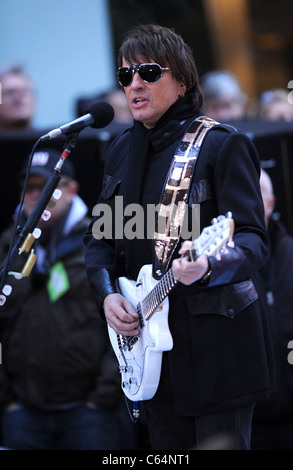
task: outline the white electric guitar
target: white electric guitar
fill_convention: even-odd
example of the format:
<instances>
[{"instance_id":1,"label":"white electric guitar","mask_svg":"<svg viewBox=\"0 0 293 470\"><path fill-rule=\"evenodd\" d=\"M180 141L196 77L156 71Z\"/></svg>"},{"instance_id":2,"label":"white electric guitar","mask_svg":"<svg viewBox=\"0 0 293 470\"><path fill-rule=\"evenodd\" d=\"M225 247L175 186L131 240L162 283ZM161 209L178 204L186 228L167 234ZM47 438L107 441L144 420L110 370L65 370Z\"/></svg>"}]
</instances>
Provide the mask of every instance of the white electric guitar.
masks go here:
<instances>
[{"instance_id":1,"label":"white electric guitar","mask_svg":"<svg viewBox=\"0 0 293 470\"><path fill-rule=\"evenodd\" d=\"M173 341L168 324L168 314L169 306L168 295L173 289L178 281L173 275L171 267L158 282L152 276L152 265L146 265L141 268L136 282L123 277L119 278L120 293L129 300L139 315L140 333L138 337L122 335L117 335L108 324L108 330L111 343L119 363L119 368L121 375L121 384L124 394L132 401L138 401L151 399L155 395L160 379L162 356L163 351L171 350L173 346ZM188 253L189 258L193 260L202 253L211 256L220 256L221 250L233 245L232 237L234 230L234 223L230 212L226 216L220 216L214 220L211 226L205 228L197 239L192 242L192 246Z\"/></svg>"}]
</instances>

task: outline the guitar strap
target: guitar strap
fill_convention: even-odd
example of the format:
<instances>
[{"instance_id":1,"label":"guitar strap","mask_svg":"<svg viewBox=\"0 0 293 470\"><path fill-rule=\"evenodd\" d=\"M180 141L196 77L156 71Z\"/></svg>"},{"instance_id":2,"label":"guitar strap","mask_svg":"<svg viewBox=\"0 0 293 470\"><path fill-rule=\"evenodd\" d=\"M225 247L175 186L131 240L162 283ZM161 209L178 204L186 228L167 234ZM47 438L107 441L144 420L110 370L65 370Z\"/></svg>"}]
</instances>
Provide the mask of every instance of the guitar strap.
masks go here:
<instances>
[{"instance_id":1,"label":"guitar strap","mask_svg":"<svg viewBox=\"0 0 293 470\"><path fill-rule=\"evenodd\" d=\"M175 154L173 158L162 194L157 218L155 223L153 267L153 277L159 280L166 271L172 255L179 241L188 200L190 185L201 146L207 134L211 128L219 123L205 116L200 116L193 121L187 130L176 150Z\"/></svg>"}]
</instances>

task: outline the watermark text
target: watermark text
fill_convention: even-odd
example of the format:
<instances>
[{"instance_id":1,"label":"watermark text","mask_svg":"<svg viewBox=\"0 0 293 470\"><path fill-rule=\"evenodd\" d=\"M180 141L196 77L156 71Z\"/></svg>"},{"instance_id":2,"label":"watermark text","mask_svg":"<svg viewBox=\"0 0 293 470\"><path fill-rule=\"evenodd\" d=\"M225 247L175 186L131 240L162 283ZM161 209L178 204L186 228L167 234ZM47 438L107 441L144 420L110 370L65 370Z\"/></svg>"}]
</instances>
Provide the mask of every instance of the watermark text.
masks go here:
<instances>
[{"instance_id":1,"label":"watermark text","mask_svg":"<svg viewBox=\"0 0 293 470\"><path fill-rule=\"evenodd\" d=\"M108 204L99 203L93 207L92 215L97 218L93 225L92 229L93 237L97 239L117 240L125 238L129 240L138 239L153 239L156 228L159 235L166 236L170 238L176 238L180 235L183 240L196 239L200 234L200 204L193 204L190 211L185 210L182 226L180 226L181 212L185 207L181 204L173 204L169 206L163 206L163 210L159 211L160 205L148 204L146 210L140 205L135 203L123 206L123 196L115 196L114 212Z\"/></svg>"},{"instance_id":2,"label":"watermark text","mask_svg":"<svg viewBox=\"0 0 293 470\"><path fill-rule=\"evenodd\" d=\"M293 90L289 92L288 95L288 102L289 104L293 104ZM293 89L293 80L290 80L288 84L287 88L292 89Z\"/></svg>"}]
</instances>

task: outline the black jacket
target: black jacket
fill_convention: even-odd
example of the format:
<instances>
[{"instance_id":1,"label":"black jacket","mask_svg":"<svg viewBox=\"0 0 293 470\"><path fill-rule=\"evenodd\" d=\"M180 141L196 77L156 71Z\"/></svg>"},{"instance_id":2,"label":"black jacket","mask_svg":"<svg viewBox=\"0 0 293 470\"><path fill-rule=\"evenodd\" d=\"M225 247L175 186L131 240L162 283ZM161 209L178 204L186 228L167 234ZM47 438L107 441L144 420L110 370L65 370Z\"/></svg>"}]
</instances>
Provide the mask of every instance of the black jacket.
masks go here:
<instances>
[{"instance_id":1,"label":"black jacket","mask_svg":"<svg viewBox=\"0 0 293 470\"><path fill-rule=\"evenodd\" d=\"M189 212L193 204L200 204L200 221L201 229L209 225L214 217L232 211L235 224L235 247L221 257L221 261L211 257L212 275L207 289L195 283L189 287L179 284L170 296L169 323L174 342L174 348L165 354L169 363L176 408L179 414L194 415L214 412L259 400L269 395L270 386L270 345L265 316L260 307L255 289L250 279L253 273L269 258L269 241L264 224L263 207L259 187L259 160L255 149L250 140L231 128L218 127L210 131L201 149L194 175L189 202ZM96 213L85 239L87 245L86 260L87 272L101 312L103 300L107 294L116 291L115 280L119 275L127 275L135 279L142 265L152 263L152 240L146 240L96 239L100 220L98 214L100 206L96 206ZM144 208L149 204L158 204L172 157L193 117L180 121L181 131L179 136L176 125L173 136L170 125L168 139L163 128L160 138L151 139L148 158L149 166L144 172L142 202ZM110 205L113 215L112 223L115 227L115 196L120 195L127 197L126 181L129 176L127 169L127 157L132 140L132 129L113 142L106 160L104 186L99 203ZM116 214L116 222L121 218Z\"/></svg>"}]
</instances>

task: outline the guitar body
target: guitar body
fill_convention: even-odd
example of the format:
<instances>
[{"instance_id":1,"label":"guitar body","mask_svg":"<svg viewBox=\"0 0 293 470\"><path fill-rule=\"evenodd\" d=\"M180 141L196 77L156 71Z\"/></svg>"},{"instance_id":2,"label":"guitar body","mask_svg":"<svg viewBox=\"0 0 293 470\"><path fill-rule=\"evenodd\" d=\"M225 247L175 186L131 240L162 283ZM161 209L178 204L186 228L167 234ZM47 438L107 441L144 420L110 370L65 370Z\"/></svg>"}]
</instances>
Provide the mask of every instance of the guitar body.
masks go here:
<instances>
[{"instance_id":1,"label":"guitar body","mask_svg":"<svg viewBox=\"0 0 293 470\"><path fill-rule=\"evenodd\" d=\"M121 374L121 383L123 391L128 398L133 401L138 401L151 399L156 392L159 382L161 370L162 355L163 351L171 350L173 346L173 342L168 323L168 318L169 302L167 296L151 316L147 320L142 301L151 290L155 287L158 282L152 276L152 265L146 265L141 268L138 276L137 281L131 281L124 277L119 278L119 286L122 295L127 298L136 310L139 302L142 325L140 331L139 337L130 337L117 335L112 328L108 326L110 340L118 361ZM126 345L120 343L126 340ZM127 342L128 338L132 341Z\"/></svg>"}]
</instances>

